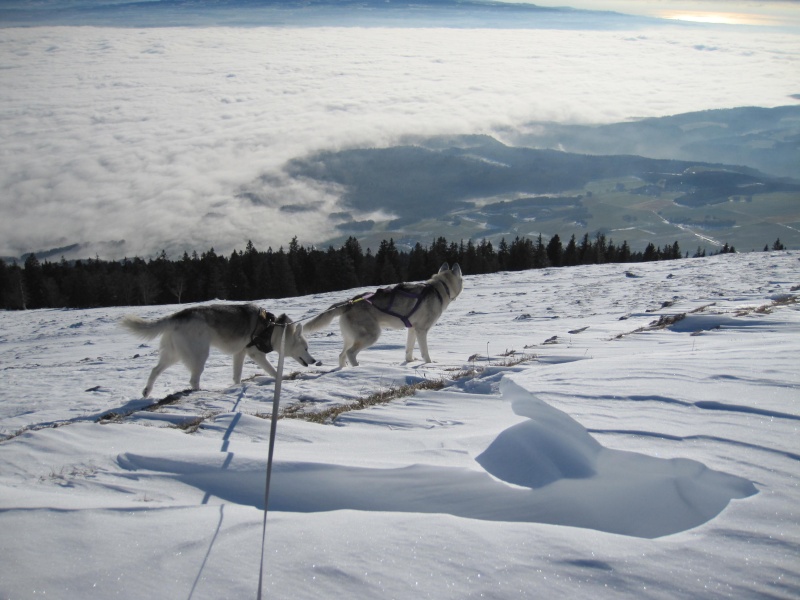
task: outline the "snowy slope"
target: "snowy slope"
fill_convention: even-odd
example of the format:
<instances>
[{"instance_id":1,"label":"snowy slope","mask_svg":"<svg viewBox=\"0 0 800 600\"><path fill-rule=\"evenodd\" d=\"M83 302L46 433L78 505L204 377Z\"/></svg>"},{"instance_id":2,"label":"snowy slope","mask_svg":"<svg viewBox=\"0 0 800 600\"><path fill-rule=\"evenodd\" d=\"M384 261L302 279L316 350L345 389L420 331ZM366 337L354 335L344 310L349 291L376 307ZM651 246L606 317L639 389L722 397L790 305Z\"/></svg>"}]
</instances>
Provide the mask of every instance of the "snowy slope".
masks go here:
<instances>
[{"instance_id":1,"label":"snowy slope","mask_svg":"<svg viewBox=\"0 0 800 600\"><path fill-rule=\"evenodd\" d=\"M325 426L298 419L280 419L266 539L265 592L271 598L382 598L561 597L636 598L797 597L800 592L800 528L797 523L800 313L793 300L800 282L800 252L747 254L634 265L607 265L467 277L464 290L429 336L434 364L402 364L404 332L386 331L376 346L361 353L361 367L334 370L341 342L337 327L310 336L311 353L324 364L307 370L286 362L294 376L283 383L282 407L313 413L407 383L445 378L449 385L365 410L346 412ZM273 381L248 363L242 385L231 384L231 358L213 352L199 390L151 411L139 393L157 357L157 344L141 344L117 326L126 309L0 313L0 571L0 597L108 598L254 598L258 580L264 483ZM270 310L305 319L351 292L259 303ZM187 388L188 372L174 366L155 383L156 400ZM135 309L142 316L167 315L175 306ZM529 359L515 366L503 366L522 353Z\"/></svg>"}]
</instances>

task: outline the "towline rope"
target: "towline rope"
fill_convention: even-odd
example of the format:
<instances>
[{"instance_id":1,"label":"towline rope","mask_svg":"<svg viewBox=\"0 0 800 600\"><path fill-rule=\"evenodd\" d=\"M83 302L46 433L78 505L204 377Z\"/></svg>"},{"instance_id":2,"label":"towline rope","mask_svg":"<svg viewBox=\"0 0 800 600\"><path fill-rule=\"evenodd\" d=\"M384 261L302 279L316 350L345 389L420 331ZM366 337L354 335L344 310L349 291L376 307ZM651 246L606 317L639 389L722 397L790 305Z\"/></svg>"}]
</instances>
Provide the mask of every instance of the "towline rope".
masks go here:
<instances>
[{"instance_id":1,"label":"towline rope","mask_svg":"<svg viewBox=\"0 0 800 600\"><path fill-rule=\"evenodd\" d=\"M266 531L271 476L279 406L285 353L285 346L286 326L283 326L279 350L276 379L273 400L267 467L264 495L264 507L262 529L262 538L257 600L262 600Z\"/></svg>"}]
</instances>

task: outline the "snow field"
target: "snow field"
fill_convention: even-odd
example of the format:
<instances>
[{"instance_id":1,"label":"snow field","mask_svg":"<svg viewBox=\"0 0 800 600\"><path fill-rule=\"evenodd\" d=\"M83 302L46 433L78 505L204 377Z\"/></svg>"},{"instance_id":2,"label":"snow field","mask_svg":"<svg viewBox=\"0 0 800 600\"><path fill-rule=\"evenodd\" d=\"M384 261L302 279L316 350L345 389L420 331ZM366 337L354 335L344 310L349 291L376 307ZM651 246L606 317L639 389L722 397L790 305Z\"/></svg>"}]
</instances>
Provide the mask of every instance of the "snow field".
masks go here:
<instances>
[{"instance_id":1,"label":"snow field","mask_svg":"<svg viewBox=\"0 0 800 600\"><path fill-rule=\"evenodd\" d=\"M333 369L342 343L336 326L310 336L310 351L324 363L283 382L282 407L323 410L393 386L477 371L437 392L425 391L368 409L344 413L325 426L291 418L280 420L267 528L266 593L272 597L318 598L344 594L360 598L576 597L641 598L793 597L800 594L797 449L800 315L794 300L800 272L797 252L743 254L634 265L607 265L466 277L465 289L429 335L433 364L402 364L405 332L386 331L374 348L363 351L360 368ZM164 315L178 307L0 313L0 532L0 597L144 597L232 598L254 596L258 576L264 476L273 380L246 364L243 385L231 385L231 359L213 351L199 390L149 412L139 392L156 359L157 343L142 345L117 326L122 314ZM270 310L303 319L352 293L258 302ZM176 365L157 380L155 398L187 388L188 371ZM649 327L661 318L686 314L663 329ZM512 350L531 360L504 367Z\"/></svg>"}]
</instances>

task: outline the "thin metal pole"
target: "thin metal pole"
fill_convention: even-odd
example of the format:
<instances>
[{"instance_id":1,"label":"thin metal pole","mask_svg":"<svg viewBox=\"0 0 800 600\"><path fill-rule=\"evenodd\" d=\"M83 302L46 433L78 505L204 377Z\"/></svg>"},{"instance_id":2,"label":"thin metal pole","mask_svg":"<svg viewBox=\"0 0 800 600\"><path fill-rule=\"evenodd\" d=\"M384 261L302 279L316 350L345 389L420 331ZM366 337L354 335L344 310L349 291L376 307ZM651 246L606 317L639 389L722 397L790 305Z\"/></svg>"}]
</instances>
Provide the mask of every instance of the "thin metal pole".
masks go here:
<instances>
[{"instance_id":1,"label":"thin metal pole","mask_svg":"<svg viewBox=\"0 0 800 600\"><path fill-rule=\"evenodd\" d=\"M276 378L273 401L269 443L267 468L264 497L264 510L262 528L262 539L257 600L262 600L266 530L269 496L273 457L281 389L283 367L284 363L284 353L286 329L287 325L284 325L280 344Z\"/></svg>"}]
</instances>

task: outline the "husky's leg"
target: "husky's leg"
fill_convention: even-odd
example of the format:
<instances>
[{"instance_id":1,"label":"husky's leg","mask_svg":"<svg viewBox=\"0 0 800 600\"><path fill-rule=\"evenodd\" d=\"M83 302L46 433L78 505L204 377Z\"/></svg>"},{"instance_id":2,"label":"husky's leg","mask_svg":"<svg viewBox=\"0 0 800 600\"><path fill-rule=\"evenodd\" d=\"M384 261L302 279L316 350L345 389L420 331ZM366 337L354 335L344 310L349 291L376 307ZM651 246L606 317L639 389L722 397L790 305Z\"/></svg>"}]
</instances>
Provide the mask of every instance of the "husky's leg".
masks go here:
<instances>
[{"instance_id":1,"label":"husky's leg","mask_svg":"<svg viewBox=\"0 0 800 600\"><path fill-rule=\"evenodd\" d=\"M349 323L347 322L346 317L342 317L339 324L343 340L343 348L339 356L339 369L343 368L346 366L348 358L348 352L355 342L355 336ZM357 361L354 365L351 363L352 366L357 366Z\"/></svg>"},{"instance_id":2,"label":"husky's leg","mask_svg":"<svg viewBox=\"0 0 800 600\"><path fill-rule=\"evenodd\" d=\"M344 342L344 347L342 352L339 357L340 368L345 366L345 361L349 362L351 366L359 366L357 356L360 351L373 345L379 338L381 331L380 325L377 321L370 319L365 321L353 323L349 318L350 314L346 314L340 320L340 326Z\"/></svg>"},{"instance_id":3,"label":"husky's leg","mask_svg":"<svg viewBox=\"0 0 800 600\"><path fill-rule=\"evenodd\" d=\"M339 368L344 368L346 365L350 356L349 353L351 349L355 344L355 340L349 333L349 331L343 326L341 327L343 339L343 349L339 356ZM354 355L350 363L353 366L358 366L357 359L354 363L355 357Z\"/></svg>"},{"instance_id":4,"label":"husky's leg","mask_svg":"<svg viewBox=\"0 0 800 600\"><path fill-rule=\"evenodd\" d=\"M272 377L277 377L277 372L276 370L267 359L265 354L259 351L255 348L251 348L246 351L247 355Z\"/></svg>"},{"instance_id":5,"label":"husky's leg","mask_svg":"<svg viewBox=\"0 0 800 600\"><path fill-rule=\"evenodd\" d=\"M233 355L233 380L235 384L239 384L241 382L241 378L246 349Z\"/></svg>"},{"instance_id":6,"label":"husky's leg","mask_svg":"<svg viewBox=\"0 0 800 600\"><path fill-rule=\"evenodd\" d=\"M343 368L346 366L347 362L347 354L348 348L349 347L345 346L339 356L339 368ZM357 366L357 364L353 366Z\"/></svg>"},{"instance_id":7,"label":"husky's leg","mask_svg":"<svg viewBox=\"0 0 800 600\"><path fill-rule=\"evenodd\" d=\"M351 366L359 366L357 355L364 347L358 344L354 344L354 345L348 348L345 353L347 358L347 362L349 362ZM342 358L340 354L340 366L342 363Z\"/></svg>"},{"instance_id":8,"label":"husky's leg","mask_svg":"<svg viewBox=\"0 0 800 600\"><path fill-rule=\"evenodd\" d=\"M200 387L200 379L210 352L210 341L206 335L174 335L174 342L176 350L181 359L190 371L190 385L193 390L198 390Z\"/></svg>"},{"instance_id":9,"label":"husky's leg","mask_svg":"<svg viewBox=\"0 0 800 600\"><path fill-rule=\"evenodd\" d=\"M412 327L413 328L408 328L408 332L405 353L405 362L413 362L413 352L417 337L416 329Z\"/></svg>"},{"instance_id":10,"label":"husky's leg","mask_svg":"<svg viewBox=\"0 0 800 600\"><path fill-rule=\"evenodd\" d=\"M208 356L208 351L202 359L198 356L196 360L190 367L191 376L190 379L190 386L192 390L200 390L200 378L204 370L206 360Z\"/></svg>"},{"instance_id":11,"label":"husky's leg","mask_svg":"<svg viewBox=\"0 0 800 600\"><path fill-rule=\"evenodd\" d=\"M161 340L159 358L157 365L152 369L145 387L142 393L144 398L149 397L155 381L164 370L178 362L179 358L172 341L171 337L169 333L165 333Z\"/></svg>"},{"instance_id":12,"label":"husky's leg","mask_svg":"<svg viewBox=\"0 0 800 600\"><path fill-rule=\"evenodd\" d=\"M418 330L416 335L418 342L420 351L422 354L423 358L426 363L430 363L433 362L430 357L428 347L427 340L427 336L428 330L423 330Z\"/></svg>"},{"instance_id":13,"label":"husky's leg","mask_svg":"<svg viewBox=\"0 0 800 600\"><path fill-rule=\"evenodd\" d=\"M148 398L151 392L155 381L160 374L170 366L176 363L176 360L165 360L165 354L161 354L157 365L152 369L145 387L142 393L143 397Z\"/></svg>"},{"instance_id":14,"label":"husky's leg","mask_svg":"<svg viewBox=\"0 0 800 600\"><path fill-rule=\"evenodd\" d=\"M377 326L375 330L366 332L356 340L354 342L346 351L347 358L352 366L358 366L357 355L360 351L373 345L378 339L380 335L380 328Z\"/></svg>"}]
</instances>

